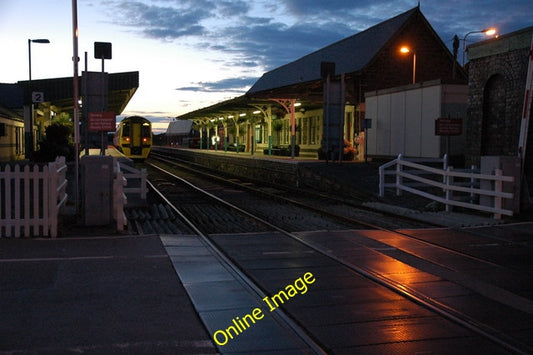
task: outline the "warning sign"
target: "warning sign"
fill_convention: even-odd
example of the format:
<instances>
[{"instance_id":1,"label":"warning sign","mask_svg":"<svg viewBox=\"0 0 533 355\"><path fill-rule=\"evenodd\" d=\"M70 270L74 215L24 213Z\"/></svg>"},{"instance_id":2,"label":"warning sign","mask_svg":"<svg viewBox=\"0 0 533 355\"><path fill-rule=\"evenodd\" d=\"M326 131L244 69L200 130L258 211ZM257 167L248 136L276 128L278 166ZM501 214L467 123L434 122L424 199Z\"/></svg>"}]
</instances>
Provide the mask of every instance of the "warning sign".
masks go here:
<instances>
[{"instance_id":1,"label":"warning sign","mask_svg":"<svg viewBox=\"0 0 533 355\"><path fill-rule=\"evenodd\" d=\"M438 118L435 122L435 135L443 136L462 135L462 118Z\"/></svg>"},{"instance_id":2,"label":"warning sign","mask_svg":"<svg viewBox=\"0 0 533 355\"><path fill-rule=\"evenodd\" d=\"M91 131L106 132L115 131L116 127L116 122L115 113L111 111L112 112L90 112L88 115L88 130Z\"/></svg>"}]
</instances>

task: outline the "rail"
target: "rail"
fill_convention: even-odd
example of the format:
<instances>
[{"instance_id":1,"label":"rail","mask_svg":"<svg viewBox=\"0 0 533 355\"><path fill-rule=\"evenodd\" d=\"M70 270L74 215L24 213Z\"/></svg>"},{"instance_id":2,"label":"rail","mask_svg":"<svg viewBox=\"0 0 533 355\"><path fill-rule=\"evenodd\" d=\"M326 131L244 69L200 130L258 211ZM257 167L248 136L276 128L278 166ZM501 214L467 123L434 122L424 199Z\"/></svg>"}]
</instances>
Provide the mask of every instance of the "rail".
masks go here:
<instances>
[{"instance_id":1,"label":"rail","mask_svg":"<svg viewBox=\"0 0 533 355\"><path fill-rule=\"evenodd\" d=\"M38 164L26 164L21 168L21 164L16 164L12 167L8 164L0 173L0 237L17 237L49 236L53 238L57 237L58 227L58 218L60 209L65 203L68 197L66 190L67 182L66 175L67 167L64 157L58 157L55 161L42 166L42 171Z\"/></svg>"},{"instance_id":2,"label":"rail","mask_svg":"<svg viewBox=\"0 0 533 355\"><path fill-rule=\"evenodd\" d=\"M502 169L495 169L494 175L476 173L475 168L470 171L460 170L455 170L447 165L447 158L432 160L430 162L441 162L443 166L442 170L421 163L429 160L415 160L407 159L400 154L397 158L379 167L379 196L384 197L386 188L395 188L397 197L404 191L444 204L448 213L455 206L490 213L497 219L501 219L502 215L512 216L514 211L502 208L504 199L513 199L515 194L503 191L503 182L513 183L515 177L503 175ZM486 196L492 199L492 205L482 205L476 202L480 196ZM443 192L443 197L420 189L428 188L434 188ZM481 181L488 181L494 189L485 189L479 188ZM466 194L469 201L461 201L458 195L453 193ZM394 176L394 183L386 182L386 176ZM432 178L424 177L426 175Z\"/></svg>"}]
</instances>

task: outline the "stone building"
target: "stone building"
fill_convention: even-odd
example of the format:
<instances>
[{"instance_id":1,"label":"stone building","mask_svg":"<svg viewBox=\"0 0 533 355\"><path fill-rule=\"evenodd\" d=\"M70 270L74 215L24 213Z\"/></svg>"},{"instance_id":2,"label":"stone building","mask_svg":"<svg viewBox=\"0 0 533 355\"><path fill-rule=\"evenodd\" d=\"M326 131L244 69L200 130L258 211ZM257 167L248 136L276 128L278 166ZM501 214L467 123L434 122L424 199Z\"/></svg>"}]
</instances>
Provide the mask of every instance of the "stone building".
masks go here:
<instances>
[{"instance_id":1,"label":"stone building","mask_svg":"<svg viewBox=\"0 0 533 355\"><path fill-rule=\"evenodd\" d=\"M469 104L467 126L467 140L466 158L467 164L479 165L482 156L519 156L518 148L530 51L533 33L533 26L500 37L474 44L468 47L469 95ZM527 140L524 170L526 174L529 187L533 186L533 138L530 133Z\"/></svg>"}]
</instances>

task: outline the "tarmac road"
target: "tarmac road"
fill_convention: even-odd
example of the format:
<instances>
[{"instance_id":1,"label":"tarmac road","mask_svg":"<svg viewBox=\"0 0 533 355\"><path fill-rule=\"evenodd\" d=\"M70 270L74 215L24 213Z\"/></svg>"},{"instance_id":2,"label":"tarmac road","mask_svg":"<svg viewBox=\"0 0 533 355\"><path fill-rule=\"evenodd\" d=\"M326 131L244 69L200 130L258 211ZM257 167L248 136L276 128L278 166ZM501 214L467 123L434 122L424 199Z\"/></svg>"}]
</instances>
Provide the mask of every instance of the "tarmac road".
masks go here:
<instances>
[{"instance_id":1,"label":"tarmac road","mask_svg":"<svg viewBox=\"0 0 533 355\"><path fill-rule=\"evenodd\" d=\"M27 353L51 354L78 353L189 353L215 353L216 349L195 311L164 249L158 236L139 237L124 236L56 239L0 239L0 354Z\"/></svg>"}]
</instances>

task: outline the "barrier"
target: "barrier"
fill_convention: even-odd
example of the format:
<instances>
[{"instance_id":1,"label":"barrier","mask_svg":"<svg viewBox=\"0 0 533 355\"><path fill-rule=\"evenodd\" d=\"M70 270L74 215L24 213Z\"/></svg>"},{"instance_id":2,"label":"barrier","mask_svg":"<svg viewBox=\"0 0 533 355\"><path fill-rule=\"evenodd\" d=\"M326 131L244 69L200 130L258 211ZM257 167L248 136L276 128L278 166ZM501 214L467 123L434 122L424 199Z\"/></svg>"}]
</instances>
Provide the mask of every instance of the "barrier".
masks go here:
<instances>
[{"instance_id":1,"label":"barrier","mask_svg":"<svg viewBox=\"0 0 533 355\"><path fill-rule=\"evenodd\" d=\"M22 169L20 164L16 164L13 168L8 164L0 174L0 237L17 237L50 236L54 239L57 235L57 229L59 210L65 203L68 197L66 190L67 182L66 175L67 167L64 157L58 157L55 161L43 166L41 171L39 164L26 164Z\"/></svg>"},{"instance_id":2,"label":"barrier","mask_svg":"<svg viewBox=\"0 0 533 355\"><path fill-rule=\"evenodd\" d=\"M494 175L482 174L471 171L457 171L447 166L446 158L439 160L443 165L443 170L421 164L422 161L415 162L405 158L401 154L395 159L379 167L379 196L384 197L386 188L394 188L398 196L405 191L442 203L446 206L446 211L450 211L455 206L491 213L495 219L501 219L501 215L512 216L514 211L502 208L502 199L514 199L514 193L503 192L503 182L514 183L514 176L503 176L502 169L495 169ZM477 204L475 196L486 196L493 199L492 206ZM443 191L443 196L432 194L420 189L433 187ZM469 196L469 202L459 201L454 193L461 193ZM480 181L488 181L494 189L479 189ZM386 176L394 176L394 182L388 184L385 180ZM424 174L433 175L434 179L423 177ZM464 183L456 181L460 179L469 182L466 187Z\"/></svg>"}]
</instances>

